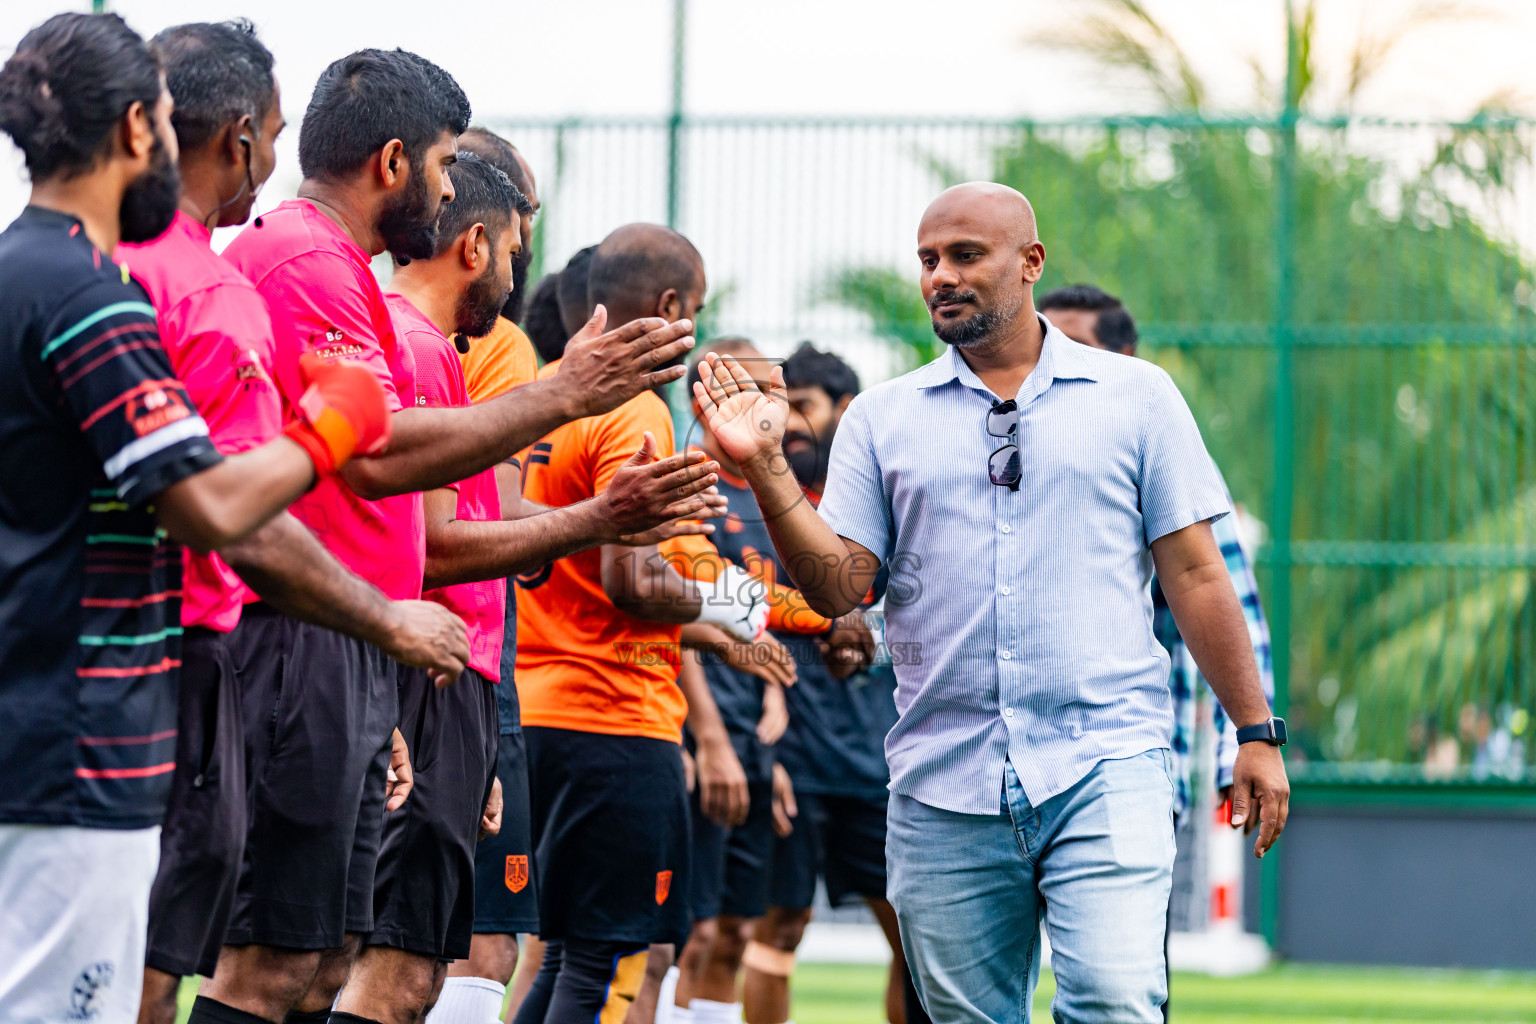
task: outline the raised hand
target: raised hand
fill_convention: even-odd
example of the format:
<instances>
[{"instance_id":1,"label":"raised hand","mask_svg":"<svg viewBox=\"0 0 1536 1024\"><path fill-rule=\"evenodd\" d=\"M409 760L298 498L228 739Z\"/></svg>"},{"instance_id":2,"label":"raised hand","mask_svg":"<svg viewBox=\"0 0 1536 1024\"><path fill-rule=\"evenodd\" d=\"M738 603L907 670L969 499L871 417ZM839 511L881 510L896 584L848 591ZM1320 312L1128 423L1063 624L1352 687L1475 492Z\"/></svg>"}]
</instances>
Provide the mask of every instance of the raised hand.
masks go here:
<instances>
[{"instance_id":1,"label":"raised hand","mask_svg":"<svg viewBox=\"0 0 1536 1024\"><path fill-rule=\"evenodd\" d=\"M660 318L641 318L604 333L608 312L599 304L585 326L567 343L555 380L564 387L575 419L613 410L645 391L680 378L687 372L683 365L665 366L681 357L694 345L692 321L684 319L670 324Z\"/></svg>"},{"instance_id":2,"label":"raised hand","mask_svg":"<svg viewBox=\"0 0 1536 1024\"><path fill-rule=\"evenodd\" d=\"M623 543L643 543L633 539L677 519L706 519L723 515L725 499L717 494L707 494L718 480L719 463L709 461L703 452L684 452L657 461L655 440L651 432L645 432L640 449L614 474L607 487L597 498L610 529L609 539ZM667 535L674 536L686 532L710 532L703 530L679 530Z\"/></svg>"},{"instance_id":3,"label":"raised hand","mask_svg":"<svg viewBox=\"0 0 1536 1024\"><path fill-rule=\"evenodd\" d=\"M788 472L781 448L788 412L787 391L781 369L776 366L771 371L768 392L764 392L734 358L710 352L699 366L701 380L694 385L694 397L699 403L705 422L726 453L742 467L767 462Z\"/></svg>"}]
</instances>

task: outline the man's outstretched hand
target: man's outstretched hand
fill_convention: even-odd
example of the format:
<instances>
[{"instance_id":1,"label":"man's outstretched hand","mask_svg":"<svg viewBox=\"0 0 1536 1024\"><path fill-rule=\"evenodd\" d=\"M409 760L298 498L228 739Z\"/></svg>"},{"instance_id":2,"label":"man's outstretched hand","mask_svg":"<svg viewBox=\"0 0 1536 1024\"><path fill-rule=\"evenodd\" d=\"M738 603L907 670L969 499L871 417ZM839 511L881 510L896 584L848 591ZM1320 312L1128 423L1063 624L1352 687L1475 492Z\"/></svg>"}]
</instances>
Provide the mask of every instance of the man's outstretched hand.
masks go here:
<instances>
[{"instance_id":1,"label":"man's outstretched hand","mask_svg":"<svg viewBox=\"0 0 1536 1024\"><path fill-rule=\"evenodd\" d=\"M636 543L634 536L656 530L677 519L700 520L717 517L724 514L726 499L712 490L718 479L719 464L708 460L703 452L684 452L657 461L655 439L648 430L644 435L641 447L614 475L598 499L610 528L609 539L616 542ZM677 529L666 535L712 532L712 526L707 529Z\"/></svg>"},{"instance_id":2,"label":"man's outstretched hand","mask_svg":"<svg viewBox=\"0 0 1536 1024\"><path fill-rule=\"evenodd\" d=\"M685 319L670 324L658 317L637 319L605 333L607 311L599 304L585 326L567 343L555 380L564 387L575 419L600 414L616 408L645 391L681 378L687 371L684 365L666 366L694 347L693 322Z\"/></svg>"},{"instance_id":3,"label":"man's outstretched hand","mask_svg":"<svg viewBox=\"0 0 1536 1024\"><path fill-rule=\"evenodd\" d=\"M789 472L781 447L787 421L788 401L782 370L774 366L766 394L735 359L711 352L699 363L700 381L692 387L706 424L727 455L743 467L767 462L776 469Z\"/></svg>"},{"instance_id":4,"label":"man's outstretched hand","mask_svg":"<svg viewBox=\"0 0 1536 1024\"><path fill-rule=\"evenodd\" d=\"M1286 825L1290 787L1279 748L1263 742L1248 742L1239 747L1233 775L1231 826L1243 828L1245 834L1252 833L1256 827L1259 832L1254 848L1256 857L1262 858L1275 843Z\"/></svg>"}]
</instances>

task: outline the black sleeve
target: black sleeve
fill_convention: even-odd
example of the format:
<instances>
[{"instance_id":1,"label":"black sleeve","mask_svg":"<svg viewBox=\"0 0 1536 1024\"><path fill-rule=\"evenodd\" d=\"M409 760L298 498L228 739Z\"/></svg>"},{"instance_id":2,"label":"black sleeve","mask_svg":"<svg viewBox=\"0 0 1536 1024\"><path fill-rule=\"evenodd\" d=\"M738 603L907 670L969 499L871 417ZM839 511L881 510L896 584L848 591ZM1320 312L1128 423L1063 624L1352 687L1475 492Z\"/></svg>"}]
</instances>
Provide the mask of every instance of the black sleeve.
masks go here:
<instances>
[{"instance_id":1,"label":"black sleeve","mask_svg":"<svg viewBox=\"0 0 1536 1024\"><path fill-rule=\"evenodd\" d=\"M131 505L142 503L166 487L219 461L206 425L174 373L158 336L155 313L140 285L102 279L81 290L59 309L40 356L58 384L67 413L73 418L101 462L105 475L123 500Z\"/></svg>"}]
</instances>

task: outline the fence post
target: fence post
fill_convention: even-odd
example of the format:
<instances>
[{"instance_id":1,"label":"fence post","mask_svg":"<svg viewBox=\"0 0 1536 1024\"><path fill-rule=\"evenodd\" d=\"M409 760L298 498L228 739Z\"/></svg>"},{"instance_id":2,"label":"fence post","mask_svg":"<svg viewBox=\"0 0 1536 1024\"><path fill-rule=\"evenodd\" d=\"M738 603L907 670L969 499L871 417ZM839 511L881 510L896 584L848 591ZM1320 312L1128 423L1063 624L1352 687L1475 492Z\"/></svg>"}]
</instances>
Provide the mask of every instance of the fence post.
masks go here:
<instances>
[{"instance_id":1,"label":"fence post","mask_svg":"<svg viewBox=\"0 0 1536 1024\"><path fill-rule=\"evenodd\" d=\"M1271 522L1273 568L1270 607L1275 714L1284 716L1288 706L1291 663L1292 549L1295 442L1294 435L1293 340L1292 311L1295 291L1296 161L1300 49L1292 0L1286 0L1287 56L1284 103L1277 124L1277 188L1275 218L1276 278L1272 327L1276 356L1274 427L1274 471ZM1281 852L1278 846L1260 863L1260 929L1272 949L1277 943L1279 907L1279 859Z\"/></svg>"},{"instance_id":2,"label":"fence post","mask_svg":"<svg viewBox=\"0 0 1536 1024\"><path fill-rule=\"evenodd\" d=\"M673 0L673 31L671 107L668 124L667 207L667 227L677 230L679 220L681 140L683 123L686 50L686 14L687 0Z\"/></svg>"}]
</instances>

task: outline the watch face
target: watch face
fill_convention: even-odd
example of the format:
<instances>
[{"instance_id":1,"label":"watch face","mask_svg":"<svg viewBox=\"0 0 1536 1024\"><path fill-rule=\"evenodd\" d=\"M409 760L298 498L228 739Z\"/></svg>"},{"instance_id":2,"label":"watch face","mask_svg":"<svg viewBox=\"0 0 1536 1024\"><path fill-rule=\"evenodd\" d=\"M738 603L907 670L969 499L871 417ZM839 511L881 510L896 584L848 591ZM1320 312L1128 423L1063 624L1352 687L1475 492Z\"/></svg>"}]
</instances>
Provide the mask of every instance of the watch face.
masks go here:
<instances>
[{"instance_id":1,"label":"watch face","mask_svg":"<svg viewBox=\"0 0 1536 1024\"><path fill-rule=\"evenodd\" d=\"M1281 718L1276 717L1271 719L1271 725L1274 737L1274 741L1276 745L1283 745L1287 743L1287 731L1285 721Z\"/></svg>"}]
</instances>

